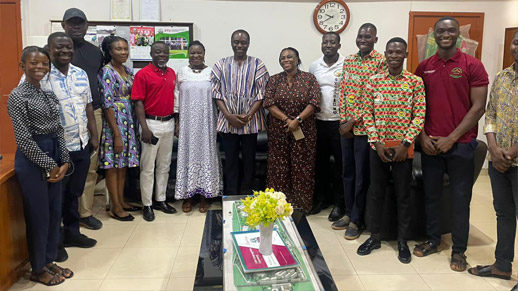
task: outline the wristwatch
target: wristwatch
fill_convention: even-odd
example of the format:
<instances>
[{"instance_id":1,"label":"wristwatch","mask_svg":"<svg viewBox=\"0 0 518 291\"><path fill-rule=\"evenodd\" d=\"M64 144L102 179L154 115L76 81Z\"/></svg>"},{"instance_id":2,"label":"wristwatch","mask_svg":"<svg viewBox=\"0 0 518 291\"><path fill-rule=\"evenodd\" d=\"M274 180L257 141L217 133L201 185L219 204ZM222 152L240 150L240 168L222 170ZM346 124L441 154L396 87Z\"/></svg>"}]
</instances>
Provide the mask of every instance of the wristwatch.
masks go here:
<instances>
[{"instance_id":1,"label":"wristwatch","mask_svg":"<svg viewBox=\"0 0 518 291\"><path fill-rule=\"evenodd\" d=\"M301 124L303 120L300 116L297 116L296 119L297 120L299 124Z\"/></svg>"},{"instance_id":2,"label":"wristwatch","mask_svg":"<svg viewBox=\"0 0 518 291\"><path fill-rule=\"evenodd\" d=\"M411 143L405 140L405 141L402 142L402 146L403 145L408 148L409 146L410 148Z\"/></svg>"}]
</instances>

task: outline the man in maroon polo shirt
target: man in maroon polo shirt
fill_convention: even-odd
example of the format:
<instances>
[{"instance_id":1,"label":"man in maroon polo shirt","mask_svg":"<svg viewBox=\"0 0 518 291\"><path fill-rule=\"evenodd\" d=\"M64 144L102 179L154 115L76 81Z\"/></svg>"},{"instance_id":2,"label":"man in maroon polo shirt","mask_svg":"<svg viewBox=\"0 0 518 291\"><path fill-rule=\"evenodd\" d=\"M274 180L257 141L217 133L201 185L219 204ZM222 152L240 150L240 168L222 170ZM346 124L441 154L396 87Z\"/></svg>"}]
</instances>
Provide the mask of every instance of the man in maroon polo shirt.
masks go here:
<instances>
[{"instance_id":1,"label":"man in maroon polo shirt","mask_svg":"<svg viewBox=\"0 0 518 291\"><path fill-rule=\"evenodd\" d=\"M151 47L152 62L137 73L134 79L131 96L135 103L136 113L141 129L142 150L140 164L140 184L143 207L143 216L146 221L151 221L155 219L153 208L161 210L165 213L172 214L177 210L166 203L166 192L172 153L174 129L175 128L174 111L175 72L166 65L169 59L169 47L165 42L157 41ZM153 186L155 189L155 195L156 205L152 205Z\"/></svg>"},{"instance_id":2,"label":"man in maroon polo shirt","mask_svg":"<svg viewBox=\"0 0 518 291\"><path fill-rule=\"evenodd\" d=\"M439 49L436 54L420 63L415 74L422 77L425 85L427 110L424 128L419 139L423 150L422 165L425 196L427 224L426 229L429 240L416 246L413 253L419 257L435 253L441 241L440 218L444 173L448 174L451 189L452 221L452 235L453 245L450 268L455 271L464 271L467 265L465 253L468 243L470 204L474 179L474 152L477 145L476 139L479 119L484 115L489 80L483 65L480 61L460 51L455 45L459 36L459 23L454 17L443 17L434 24L434 37Z\"/></svg>"}]
</instances>

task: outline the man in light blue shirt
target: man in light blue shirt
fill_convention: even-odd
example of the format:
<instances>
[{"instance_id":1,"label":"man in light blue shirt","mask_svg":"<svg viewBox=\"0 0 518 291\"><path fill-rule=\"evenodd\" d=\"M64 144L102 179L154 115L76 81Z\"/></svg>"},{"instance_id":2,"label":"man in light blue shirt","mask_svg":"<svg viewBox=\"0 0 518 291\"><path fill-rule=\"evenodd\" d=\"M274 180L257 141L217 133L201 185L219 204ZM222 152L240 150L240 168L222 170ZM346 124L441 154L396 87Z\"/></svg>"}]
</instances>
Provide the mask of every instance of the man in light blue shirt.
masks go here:
<instances>
[{"instance_id":1,"label":"man in light blue shirt","mask_svg":"<svg viewBox=\"0 0 518 291\"><path fill-rule=\"evenodd\" d=\"M64 229L63 234L63 246L89 248L95 246L97 241L80 233L79 228L80 217L78 209L78 198L82 195L90 163L90 152L96 151L99 145L98 136L92 105L92 99L88 77L85 71L71 64L73 53L73 42L69 36L61 32L55 32L48 37L48 45L51 58L51 70L42 83L42 90L52 90L59 100L61 122L64 128L66 145L69 151L72 164L70 173L63 181L63 202L62 213ZM66 260L68 256L62 246L58 251L58 257L56 261Z\"/></svg>"}]
</instances>

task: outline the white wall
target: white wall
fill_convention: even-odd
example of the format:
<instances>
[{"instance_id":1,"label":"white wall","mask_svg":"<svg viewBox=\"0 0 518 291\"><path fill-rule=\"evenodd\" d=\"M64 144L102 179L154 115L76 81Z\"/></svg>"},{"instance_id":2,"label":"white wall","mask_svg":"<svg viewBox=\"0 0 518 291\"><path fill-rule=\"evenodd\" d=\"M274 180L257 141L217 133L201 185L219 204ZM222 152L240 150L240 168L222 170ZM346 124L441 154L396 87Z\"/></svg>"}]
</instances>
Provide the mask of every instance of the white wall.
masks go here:
<instances>
[{"instance_id":1,"label":"white wall","mask_svg":"<svg viewBox=\"0 0 518 291\"><path fill-rule=\"evenodd\" d=\"M207 49L206 61L210 66L218 59L232 54L230 46L230 33L236 29L243 28L250 32L251 38L249 54L261 58L265 63L271 73L278 73L281 69L277 61L280 50L288 45L299 49L305 70L310 63L321 56L320 47L321 34L314 28L312 21L313 11L318 1L299 1L295 0L277 1L250 1L246 0L234 1L202 0L161 0L162 21L194 22L194 38L203 42ZM467 12L485 12L482 60L492 80L501 67L503 55L504 31L506 27L518 26L518 18L515 13L518 9L518 0L506 1L376 1L362 2L356 1L346 1L351 11L351 19L348 27L342 34L342 54L350 54L357 50L354 40L358 27L365 22L373 22L378 28L379 41L376 47L379 51L383 51L384 45L391 37L400 36L406 39L408 35L408 20L410 11L444 11ZM24 44L43 44L50 30L50 20L60 20L68 7L77 7L83 10L90 20L110 20L110 0L22 0L22 25L24 36ZM139 18L139 0L133 0L133 18L136 22Z\"/></svg>"}]
</instances>

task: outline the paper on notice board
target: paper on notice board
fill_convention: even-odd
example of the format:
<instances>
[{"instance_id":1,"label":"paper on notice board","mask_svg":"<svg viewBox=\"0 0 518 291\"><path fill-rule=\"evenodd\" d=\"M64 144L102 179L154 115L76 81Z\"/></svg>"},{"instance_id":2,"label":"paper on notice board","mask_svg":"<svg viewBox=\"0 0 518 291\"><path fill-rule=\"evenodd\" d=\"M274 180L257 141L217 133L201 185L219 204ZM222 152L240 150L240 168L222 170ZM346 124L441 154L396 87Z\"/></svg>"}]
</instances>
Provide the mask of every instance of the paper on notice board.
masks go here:
<instances>
[{"instance_id":1,"label":"paper on notice board","mask_svg":"<svg viewBox=\"0 0 518 291\"><path fill-rule=\"evenodd\" d=\"M188 51L187 49L190 42L189 35L189 31L188 27L162 26L155 26L155 41L164 41L169 47L169 51L170 59L188 59Z\"/></svg>"},{"instance_id":2,"label":"paper on notice board","mask_svg":"<svg viewBox=\"0 0 518 291\"><path fill-rule=\"evenodd\" d=\"M150 52L151 50L151 45L153 44L155 32L154 31L154 27L134 26L130 26L130 58L133 60L151 60Z\"/></svg>"},{"instance_id":3,"label":"paper on notice board","mask_svg":"<svg viewBox=\"0 0 518 291\"><path fill-rule=\"evenodd\" d=\"M111 3L111 20L131 20L131 0L112 0Z\"/></svg>"},{"instance_id":4,"label":"paper on notice board","mask_svg":"<svg viewBox=\"0 0 518 291\"><path fill-rule=\"evenodd\" d=\"M160 21L160 0L140 0L140 21Z\"/></svg>"},{"instance_id":5,"label":"paper on notice board","mask_svg":"<svg viewBox=\"0 0 518 291\"><path fill-rule=\"evenodd\" d=\"M51 22L51 33L58 32L64 32L64 30L61 24L61 22Z\"/></svg>"},{"instance_id":6,"label":"paper on notice board","mask_svg":"<svg viewBox=\"0 0 518 291\"><path fill-rule=\"evenodd\" d=\"M112 25L113 26L107 25L98 25L97 28L97 40L100 47L105 37L112 35L115 35L116 27Z\"/></svg>"}]
</instances>

